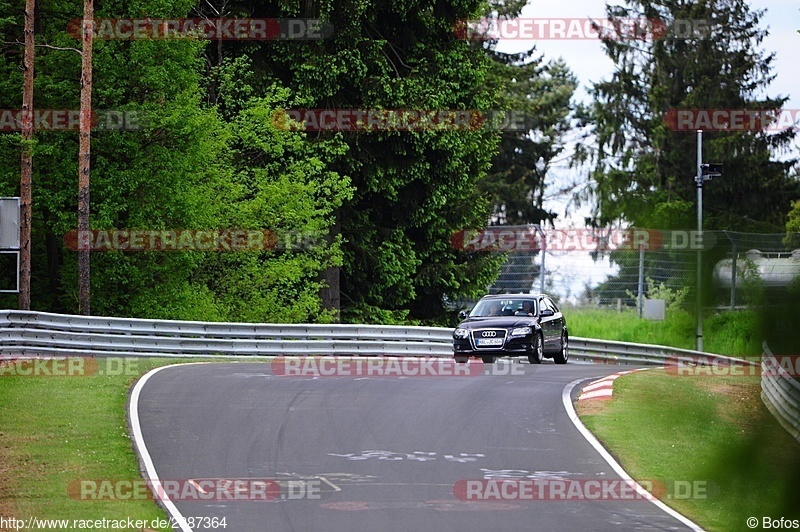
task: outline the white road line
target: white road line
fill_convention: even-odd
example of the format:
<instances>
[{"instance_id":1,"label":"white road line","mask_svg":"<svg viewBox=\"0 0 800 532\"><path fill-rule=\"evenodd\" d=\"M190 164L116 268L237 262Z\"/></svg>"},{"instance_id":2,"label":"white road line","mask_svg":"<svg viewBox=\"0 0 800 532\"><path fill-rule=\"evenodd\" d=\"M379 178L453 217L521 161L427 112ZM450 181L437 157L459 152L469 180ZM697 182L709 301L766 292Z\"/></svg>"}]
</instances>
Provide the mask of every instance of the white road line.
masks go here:
<instances>
[{"instance_id":1,"label":"white road line","mask_svg":"<svg viewBox=\"0 0 800 532\"><path fill-rule=\"evenodd\" d=\"M156 471L151 457L148 451L142 435L138 412L138 403L142 388L149 378L161 370L177 366L184 366L188 364L173 364L156 368L145 374L136 384L131 394L129 409L129 414L132 432L135 444L145 468L150 485L156 499L161 501L164 507L172 518L173 522L184 532L193 532L186 520L166 493Z\"/></svg>"},{"instance_id":2,"label":"white road line","mask_svg":"<svg viewBox=\"0 0 800 532\"><path fill-rule=\"evenodd\" d=\"M632 478L612 456L606 450L589 430L585 426L580 420L572 404L571 395L573 389L585 379L578 379L566 385L562 392L562 402L570 420L589 443L623 480L629 481L635 486L636 492L645 497L656 506L688 527L695 531L704 531L701 527L695 523L674 510L656 498L650 495L648 491Z\"/></svg>"}]
</instances>

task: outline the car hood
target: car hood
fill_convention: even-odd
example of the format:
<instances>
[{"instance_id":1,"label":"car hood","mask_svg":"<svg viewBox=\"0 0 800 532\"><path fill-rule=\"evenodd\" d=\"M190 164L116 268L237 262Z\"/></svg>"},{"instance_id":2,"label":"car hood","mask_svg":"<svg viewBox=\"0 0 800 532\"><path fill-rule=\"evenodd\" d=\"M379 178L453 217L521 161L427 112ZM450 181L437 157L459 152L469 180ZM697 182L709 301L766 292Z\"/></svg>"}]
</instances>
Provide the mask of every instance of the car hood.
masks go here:
<instances>
[{"instance_id":1,"label":"car hood","mask_svg":"<svg viewBox=\"0 0 800 532\"><path fill-rule=\"evenodd\" d=\"M459 327L470 329L481 328L506 328L515 327L534 326L538 324L538 320L536 317L524 316L503 316L499 317L475 318L468 318L460 323Z\"/></svg>"}]
</instances>

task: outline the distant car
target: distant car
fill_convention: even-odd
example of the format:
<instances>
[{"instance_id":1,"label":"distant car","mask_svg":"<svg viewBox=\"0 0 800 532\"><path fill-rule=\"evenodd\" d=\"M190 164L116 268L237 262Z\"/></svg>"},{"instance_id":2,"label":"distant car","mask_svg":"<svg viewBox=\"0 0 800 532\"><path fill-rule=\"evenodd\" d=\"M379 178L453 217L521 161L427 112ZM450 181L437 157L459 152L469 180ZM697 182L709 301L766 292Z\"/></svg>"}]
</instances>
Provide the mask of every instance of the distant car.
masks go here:
<instances>
[{"instance_id":1,"label":"distant car","mask_svg":"<svg viewBox=\"0 0 800 532\"><path fill-rule=\"evenodd\" d=\"M569 337L565 318L551 297L546 295L518 294L501 294L484 296L467 315L466 311L460 314L463 320L454 331L453 338L454 356L457 362L465 363L470 356L478 356L486 363L493 363L497 357L526 355L531 364L540 364L544 358L552 358L556 364L565 364L569 356L568 347Z\"/></svg>"}]
</instances>

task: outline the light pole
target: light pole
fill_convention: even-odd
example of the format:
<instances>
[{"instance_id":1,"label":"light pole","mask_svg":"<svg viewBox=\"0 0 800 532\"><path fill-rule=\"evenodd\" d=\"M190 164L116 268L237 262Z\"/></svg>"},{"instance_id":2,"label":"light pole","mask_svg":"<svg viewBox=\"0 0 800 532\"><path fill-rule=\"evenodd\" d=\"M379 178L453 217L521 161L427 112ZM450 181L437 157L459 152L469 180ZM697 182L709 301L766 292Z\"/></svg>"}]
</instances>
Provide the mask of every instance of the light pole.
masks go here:
<instances>
[{"instance_id":1,"label":"light pole","mask_svg":"<svg viewBox=\"0 0 800 532\"><path fill-rule=\"evenodd\" d=\"M545 293L545 261L547 245L546 240L546 236L540 224L537 224L536 227L541 237L542 244L540 248L541 255L540 276L540 293ZM539 182L538 184L543 196L544 179L544 175L546 164L543 157L540 156L535 166ZM541 204L542 199L540 199Z\"/></svg>"},{"instance_id":2,"label":"light pole","mask_svg":"<svg viewBox=\"0 0 800 532\"><path fill-rule=\"evenodd\" d=\"M717 163L707 164L702 164L702 130L697 130L697 173L695 178L697 193L697 223L698 241L699 245L697 251L697 307L696 312L697 316L696 335L696 351L703 351L702 295L702 261L703 239L702 212L702 192L703 182L715 177L721 176L721 172L722 164Z\"/></svg>"},{"instance_id":3,"label":"light pole","mask_svg":"<svg viewBox=\"0 0 800 532\"><path fill-rule=\"evenodd\" d=\"M702 351L703 347L702 298L701 284L702 282L702 270L701 266L702 256L702 245L697 250L697 280L696 315L696 351ZM697 229L699 242L702 242L702 188L704 179L702 173L702 130L697 130L697 174L695 179L696 183L697 197Z\"/></svg>"}]
</instances>

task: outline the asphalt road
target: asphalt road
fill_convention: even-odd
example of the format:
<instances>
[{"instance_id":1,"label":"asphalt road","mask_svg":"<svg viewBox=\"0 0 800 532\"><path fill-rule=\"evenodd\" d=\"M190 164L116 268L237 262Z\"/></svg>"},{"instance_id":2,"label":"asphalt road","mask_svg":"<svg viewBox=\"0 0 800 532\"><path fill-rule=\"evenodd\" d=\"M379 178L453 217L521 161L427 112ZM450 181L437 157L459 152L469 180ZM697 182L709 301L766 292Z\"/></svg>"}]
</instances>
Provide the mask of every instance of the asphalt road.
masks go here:
<instances>
[{"instance_id":1,"label":"asphalt road","mask_svg":"<svg viewBox=\"0 0 800 532\"><path fill-rule=\"evenodd\" d=\"M258 531L345 531L632 530L686 530L687 526L646 500L614 500L614 494L597 498L588 490L566 497L545 491L544 500L521 500L512 493L509 501L462 500L467 480L506 479L573 482L585 489L588 480L603 480L608 484L619 477L571 422L562 403L562 391L571 381L600 377L621 370L615 366L569 364L564 366L516 364L514 370L525 374L419 377L325 377L277 376L269 363L175 365L151 374L142 387L136 403L143 441L159 478L209 487L201 479L275 479L271 500L230 500L228 490L208 501L175 496L174 505L184 517L225 517L225 529L203 520L193 530ZM265 484L252 480L236 494L258 499ZM488 483L472 484L472 494L487 495ZM507 373L508 366L500 366L495 372Z\"/></svg>"}]
</instances>

